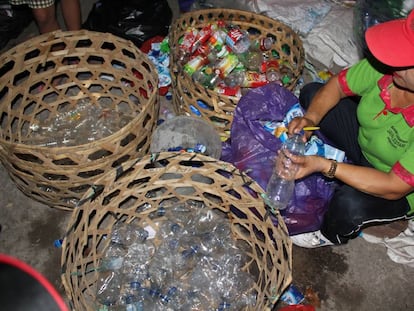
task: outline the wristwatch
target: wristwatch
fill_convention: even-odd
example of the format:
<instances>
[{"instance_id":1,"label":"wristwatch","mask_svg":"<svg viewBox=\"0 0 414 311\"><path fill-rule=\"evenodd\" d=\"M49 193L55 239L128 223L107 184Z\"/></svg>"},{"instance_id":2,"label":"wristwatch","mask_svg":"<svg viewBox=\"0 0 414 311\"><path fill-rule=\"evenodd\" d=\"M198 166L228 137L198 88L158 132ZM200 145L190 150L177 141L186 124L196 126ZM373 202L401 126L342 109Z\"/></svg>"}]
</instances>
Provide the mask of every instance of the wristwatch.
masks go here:
<instances>
[{"instance_id":1,"label":"wristwatch","mask_svg":"<svg viewBox=\"0 0 414 311\"><path fill-rule=\"evenodd\" d=\"M326 173L322 172L323 175L327 177L332 179L333 177L334 179L337 167L337 163L338 164L336 160L331 160L331 165L329 169Z\"/></svg>"}]
</instances>

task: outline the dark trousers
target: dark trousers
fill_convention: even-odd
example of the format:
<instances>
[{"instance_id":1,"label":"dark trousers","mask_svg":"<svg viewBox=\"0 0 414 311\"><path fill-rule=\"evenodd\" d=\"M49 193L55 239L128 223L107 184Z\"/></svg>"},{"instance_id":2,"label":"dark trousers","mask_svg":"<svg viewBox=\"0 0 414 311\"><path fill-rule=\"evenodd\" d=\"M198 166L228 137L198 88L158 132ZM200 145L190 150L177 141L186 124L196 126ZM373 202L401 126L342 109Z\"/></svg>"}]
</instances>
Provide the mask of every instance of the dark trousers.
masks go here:
<instances>
[{"instance_id":1,"label":"dark trousers","mask_svg":"<svg viewBox=\"0 0 414 311\"><path fill-rule=\"evenodd\" d=\"M375 224L384 223L407 218L406 215L410 208L406 199L404 198L397 200L388 200L373 196L359 191L345 184L340 184L335 191L324 218L321 228L321 232L330 240L336 244L342 244L347 242L351 238L356 237L362 228L371 224ZM356 116L356 108L358 104L358 98L354 98L348 97L343 99L323 118L319 124L321 133L336 147L344 151L348 160L356 165L372 167L362 154L357 139L359 126ZM299 99L301 106L306 110L309 105L311 100L322 84L318 83L310 83L302 88Z\"/></svg>"}]
</instances>

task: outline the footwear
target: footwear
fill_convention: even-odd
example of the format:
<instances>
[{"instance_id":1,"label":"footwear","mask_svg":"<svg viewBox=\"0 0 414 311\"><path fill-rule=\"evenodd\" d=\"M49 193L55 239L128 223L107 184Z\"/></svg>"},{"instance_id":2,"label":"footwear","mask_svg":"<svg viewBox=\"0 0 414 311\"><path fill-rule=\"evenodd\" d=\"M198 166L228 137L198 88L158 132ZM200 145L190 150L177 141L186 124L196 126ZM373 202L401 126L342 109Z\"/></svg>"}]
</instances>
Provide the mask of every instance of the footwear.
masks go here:
<instances>
[{"instance_id":1,"label":"footwear","mask_svg":"<svg viewBox=\"0 0 414 311\"><path fill-rule=\"evenodd\" d=\"M316 248L318 247L334 245L331 241L329 241L319 230L312 232L306 233L290 236L291 239L294 245L305 248Z\"/></svg>"},{"instance_id":2,"label":"footwear","mask_svg":"<svg viewBox=\"0 0 414 311\"><path fill-rule=\"evenodd\" d=\"M366 241L373 244L380 244L385 241L384 240L383 238L375 236L375 235L361 231L359 234L359 237L363 238Z\"/></svg>"}]
</instances>

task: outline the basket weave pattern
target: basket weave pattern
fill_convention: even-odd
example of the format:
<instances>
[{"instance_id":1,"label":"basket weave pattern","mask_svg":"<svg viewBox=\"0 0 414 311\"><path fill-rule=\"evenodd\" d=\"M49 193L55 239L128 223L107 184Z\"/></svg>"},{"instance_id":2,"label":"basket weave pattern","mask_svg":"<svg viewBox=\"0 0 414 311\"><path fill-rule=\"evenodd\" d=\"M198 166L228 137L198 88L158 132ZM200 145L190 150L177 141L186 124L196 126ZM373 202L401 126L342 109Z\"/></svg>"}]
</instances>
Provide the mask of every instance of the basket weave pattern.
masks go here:
<instances>
[{"instance_id":1,"label":"basket weave pattern","mask_svg":"<svg viewBox=\"0 0 414 311\"><path fill-rule=\"evenodd\" d=\"M183 72L179 72L176 60L179 40L190 26L200 29L212 22L223 20L231 23L249 32L251 40L262 39L270 36L275 39L271 49L279 53L281 61L285 61L290 64L293 75L293 80L286 86L290 91L295 87L304 67L305 56L302 42L299 36L288 26L278 21L262 15L251 12L229 9L208 9L204 10L192 11L181 15L175 22L171 30L169 40L171 48L171 63L172 78L174 87L173 100L176 113L194 115L189 106L192 105L200 111L201 117L210 122L212 122L221 136L228 138L234 110L239 98L219 94L212 90L205 88L198 83L193 82L191 78ZM197 100L201 100L210 107L208 109L201 107L197 104Z\"/></svg>"},{"instance_id":2,"label":"basket weave pattern","mask_svg":"<svg viewBox=\"0 0 414 311\"><path fill-rule=\"evenodd\" d=\"M228 217L234 239L246 241L252 250L248 253L249 260L244 269L257 277L255 290L259 293L256 306L251 310L263 310L274 305L281 294L291 281L291 243L284 223L280 215L275 215L279 225L274 225L271 218L267 217L265 206L260 196L261 188L247 176L230 164L200 154L164 152L159 154L148 155L139 161L130 161L104 175L85 195L73 213L68 225L68 231L63 243L62 258L62 282L74 310L97 310L94 300L100 262L110 241L106 237L110 235L112 227L119 220L127 223L138 220L144 226L149 225L156 229L157 223L148 216L157 210L159 204L165 200L175 200L182 203L188 200L201 201L209 208L224 212Z\"/></svg>"},{"instance_id":3,"label":"basket weave pattern","mask_svg":"<svg viewBox=\"0 0 414 311\"><path fill-rule=\"evenodd\" d=\"M93 182L108 170L130 159L145 155L149 149L151 136L157 120L159 107L157 88L158 80L155 68L151 62L132 42L107 34L83 30L75 32L64 32L58 31L33 38L13 48L0 56L0 154L1 160L20 190L29 196L48 205L63 209L72 209ZM127 108L133 116L133 120L112 134L85 144L57 147L32 144L32 126L45 120L54 120L59 113L70 111L76 108L79 103L86 102L99 108L117 111Z\"/></svg>"}]
</instances>

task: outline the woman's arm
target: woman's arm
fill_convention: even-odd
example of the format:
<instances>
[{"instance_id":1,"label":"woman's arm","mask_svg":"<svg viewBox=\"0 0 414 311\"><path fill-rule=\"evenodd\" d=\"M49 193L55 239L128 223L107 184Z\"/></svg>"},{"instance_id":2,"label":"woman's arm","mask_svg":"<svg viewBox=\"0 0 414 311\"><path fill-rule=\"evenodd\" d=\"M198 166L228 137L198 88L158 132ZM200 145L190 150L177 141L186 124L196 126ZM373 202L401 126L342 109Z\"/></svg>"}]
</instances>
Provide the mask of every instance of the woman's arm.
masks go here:
<instances>
[{"instance_id":1,"label":"woman's arm","mask_svg":"<svg viewBox=\"0 0 414 311\"><path fill-rule=\"evenodd\" d=\"M338 76L335 75L323 86L319 89L313 98L311 103L303 117L293 119L288 126L288 133L298 133L303 127L308 126L313 126L318 125L321 119L335 106L336 106L340 99L345 97L345 95L341 89L339 83Z\"/></svg>"},{"instance_id":2,"label":"woman's arm","mask_svg":"<svg viewBox=\"0 0 414 311\"><path fill-rule=\"evenodd\" d=\"M392 171L385 173L373 168L354 165L346 163L338 163L335 174L335 178L362 192L375 196L391 200L399 199L405 196L414 190L414 188L405 182ZM315 172L327 173L331 166L332 160L317 156L297 156L291 155L290 158L294 163L298 163L300 167L295 177L299 179Z\"/></svg>"}]
</instances>

